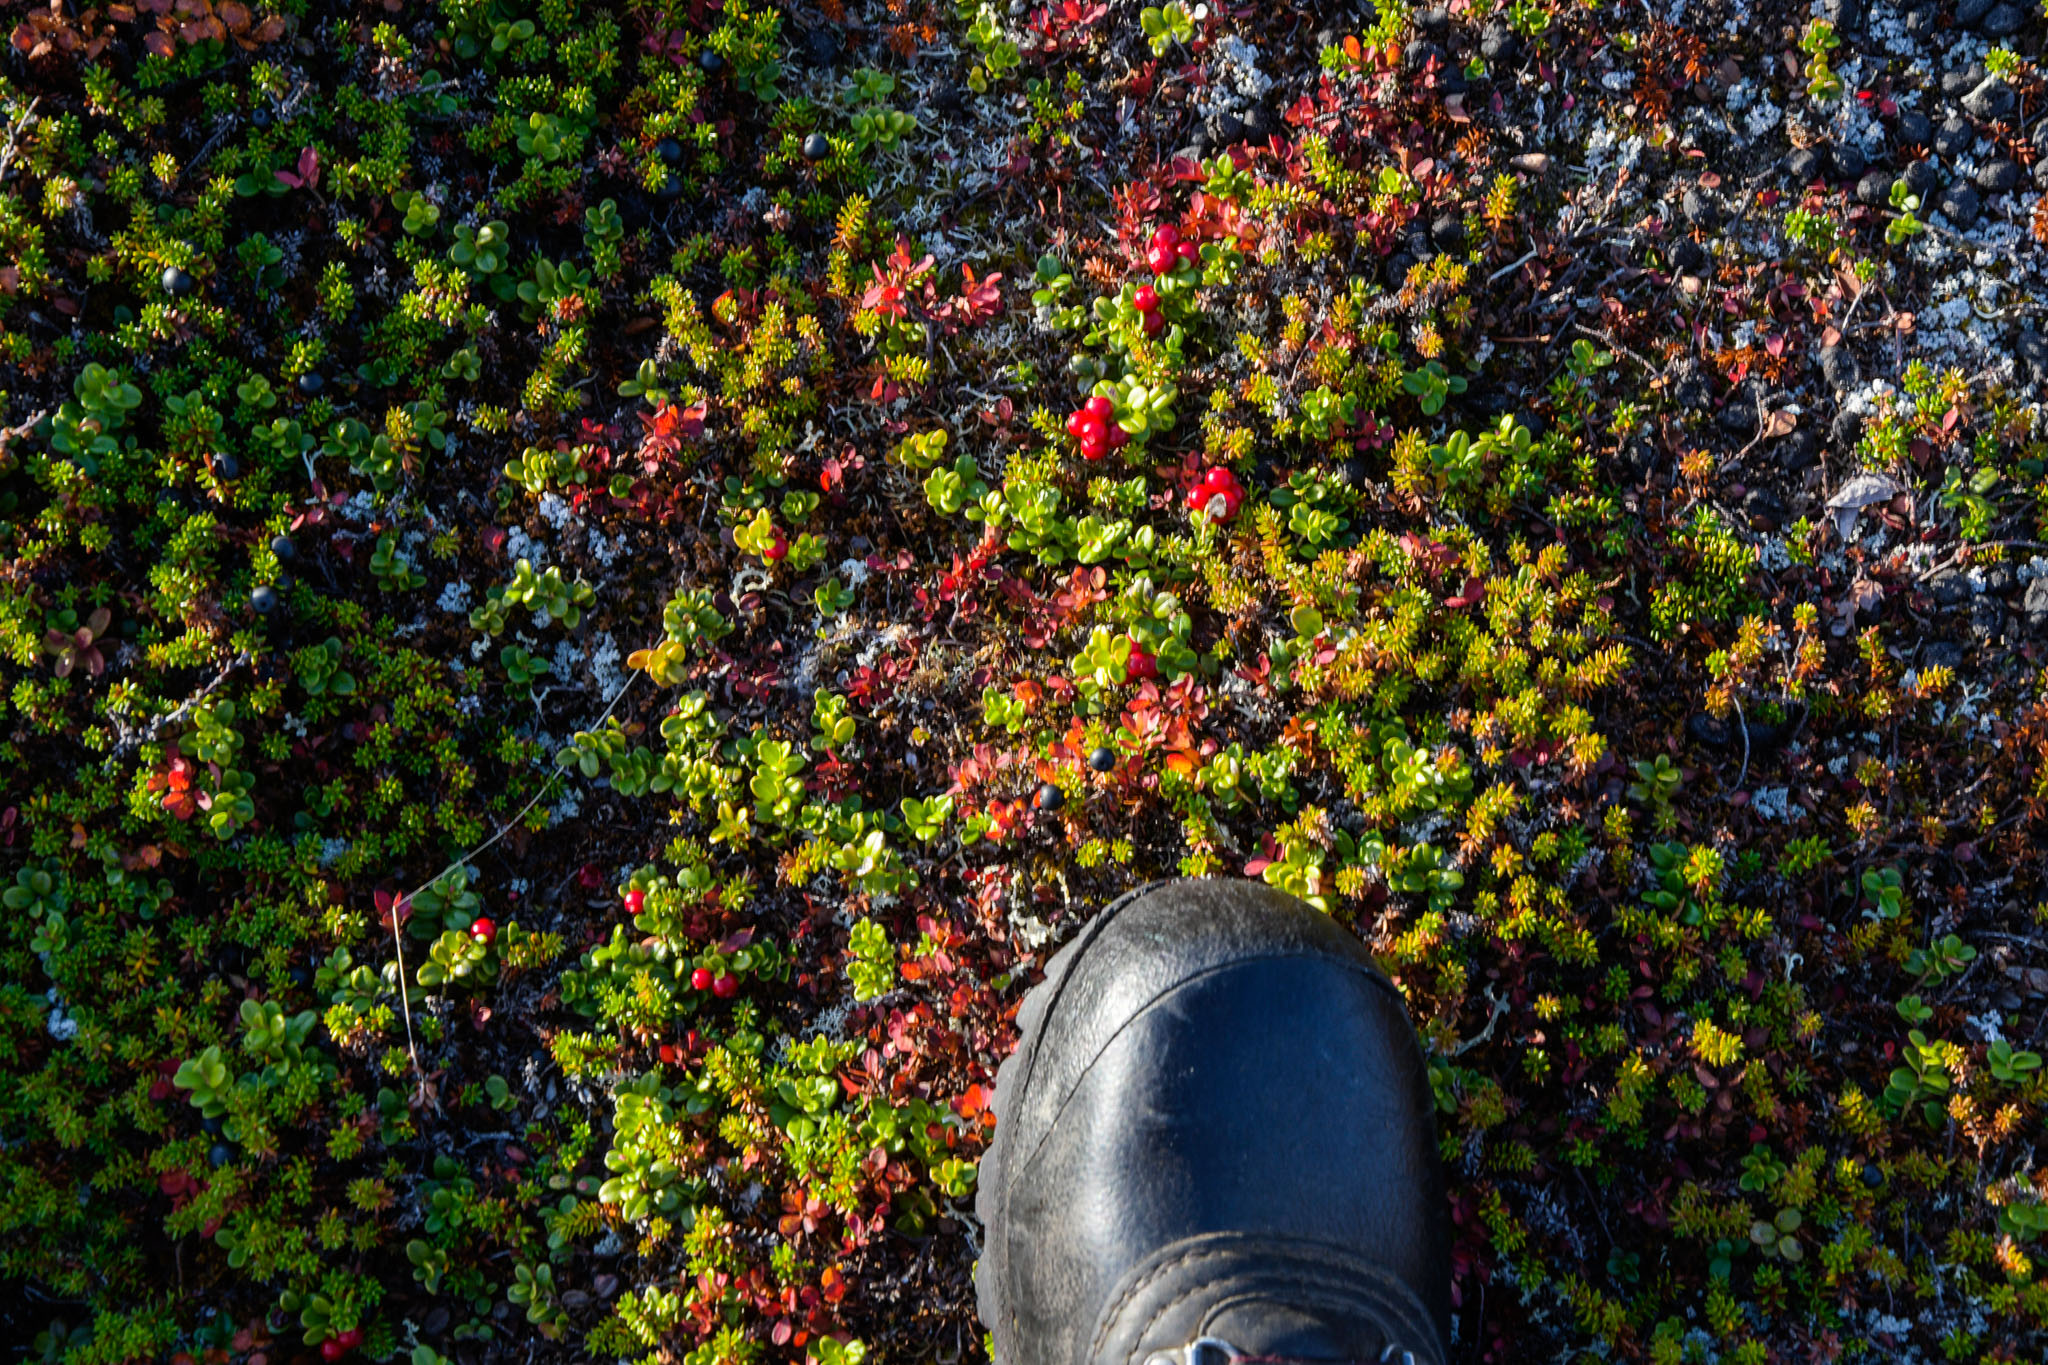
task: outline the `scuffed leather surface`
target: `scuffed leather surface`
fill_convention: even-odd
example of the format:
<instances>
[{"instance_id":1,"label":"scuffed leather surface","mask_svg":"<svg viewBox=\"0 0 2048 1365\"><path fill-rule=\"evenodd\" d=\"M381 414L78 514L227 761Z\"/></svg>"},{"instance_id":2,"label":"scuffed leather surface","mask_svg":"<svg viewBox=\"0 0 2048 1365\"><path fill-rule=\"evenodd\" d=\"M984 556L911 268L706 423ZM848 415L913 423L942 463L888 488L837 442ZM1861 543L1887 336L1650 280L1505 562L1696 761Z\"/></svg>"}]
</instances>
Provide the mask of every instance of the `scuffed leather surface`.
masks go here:
<instances>
[{"instance_id":1,"label":"scuffed leather surface","mask_svg":"<svg viewBox=\"0 0 2048 1365\"><path fill-rule=\"evenodd\" d=\"M994 1279L983 1299L1002 1365L1089 1365L1093 1334L1120 1281L1161 1249L1202 1234L1238 1234L1331 1247L1413 1289L1437 1342L1408 1346L1421 1360L1440 1353L1448 1309L1448 1245L1426 1067L1396 994L1351 935L1310 908L1258 883L1218 880L1162 883L1111 908L1041 989L1049 994L1039 1012L1028 1005L1014 1084L998 1092L999 1170L985 1170L989 1238L981 1271Z\"/></svg>"}]
</instances>

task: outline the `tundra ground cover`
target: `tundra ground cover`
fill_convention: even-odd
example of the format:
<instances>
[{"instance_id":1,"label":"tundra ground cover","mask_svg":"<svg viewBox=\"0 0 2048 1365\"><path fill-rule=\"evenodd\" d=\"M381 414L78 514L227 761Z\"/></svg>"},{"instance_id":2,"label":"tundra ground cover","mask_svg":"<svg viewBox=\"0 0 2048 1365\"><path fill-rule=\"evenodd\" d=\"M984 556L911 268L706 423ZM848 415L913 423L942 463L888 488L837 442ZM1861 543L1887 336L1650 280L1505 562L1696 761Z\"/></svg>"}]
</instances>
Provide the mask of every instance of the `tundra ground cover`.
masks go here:
<instances>
[{"instance_id":1,"label":"tundra ground cover","mask_svg":"<svg viewBox=\"0 0 2048 1365\"><path fill-rule=\"evenodd\" d=\"M991 1078L1036 965L1120 889L1173 873L1257 876L1312 900L1373 945L1428 1041L1455 1201L1459 1359L2034 1359L2048 1323L2039 1041L2048 1006L2048 739L2042 13L2016 3L1339 6L531 0L160 0L86 8L60 3L17 15L0 95L0 650L9 696L0 786L0 1321L39 1360L792 1361L974 1359L971 1197Z\"/></svg>"}]
</instances>

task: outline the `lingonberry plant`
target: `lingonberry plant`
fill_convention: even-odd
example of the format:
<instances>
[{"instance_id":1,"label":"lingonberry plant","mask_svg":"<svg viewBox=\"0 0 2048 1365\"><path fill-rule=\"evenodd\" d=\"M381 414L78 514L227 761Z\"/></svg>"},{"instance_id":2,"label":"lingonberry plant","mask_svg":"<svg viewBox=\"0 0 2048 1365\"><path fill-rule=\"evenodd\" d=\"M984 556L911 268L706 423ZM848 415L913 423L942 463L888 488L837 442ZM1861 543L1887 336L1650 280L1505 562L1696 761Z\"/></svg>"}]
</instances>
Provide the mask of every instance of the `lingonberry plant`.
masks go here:
<instances>
[{"instance_id":1,"label":"lingonberry plant","mask_svg":"<svg viewBox=\"0 0 2048 1365\"><path fill-rule=\"evenodd\" d=\"M0 1324L50 1362L615 1360L725 1365L974 1357L971 1192L1019 994L1094 905L1161 874L1255 876L1308 900L1370 946L1420 1024L1452 1187L1457 1349L1473 1358L2032 1360L2048 1330L2048 1192L2029 1153L2042 1110L2045 514L2038 272L2040 24L2014 5L1726 16L1558 4L1254 6L631 0L154 1L15 13L0 91L0 904Z\"/></svg>"}]
</instances>

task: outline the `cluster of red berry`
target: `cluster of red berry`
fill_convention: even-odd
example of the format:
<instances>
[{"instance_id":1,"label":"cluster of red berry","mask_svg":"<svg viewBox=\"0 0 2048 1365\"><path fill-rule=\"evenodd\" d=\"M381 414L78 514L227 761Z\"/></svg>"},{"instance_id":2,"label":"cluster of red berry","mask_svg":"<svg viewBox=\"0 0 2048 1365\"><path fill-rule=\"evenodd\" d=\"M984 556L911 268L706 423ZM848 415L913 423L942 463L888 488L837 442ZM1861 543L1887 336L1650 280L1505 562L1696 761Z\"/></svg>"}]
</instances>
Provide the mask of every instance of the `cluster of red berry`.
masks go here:
<instances>
[{"instance_id":1,"label":"cluster of red berry","mask_svg":"<svg viewBox=\"0 0 2048 1365\"><path fill-rule=\"evenodd\" d=\"M1082 456L1089 461L1100 461L1109 451L1123 448L1130 440L1129 434L1114 421L1114 402L1106 396L1091 396L1081 407L1070 414L1066 422L1066 430L1079 444Z\"/></svg>"},{"instance_id":2,"label":"cluster of red berry","mask_svg":"<svg viewBox=\"0 0 2048 1365\"><path fill-rule=\"evenodd\" d=\"M1204 513L1217 520L1228 520L1236 514L1245 498L1245 490L1230 469L1220 466L1207 469L1201 478L1187 491L1186 500L1191 512Z\"/></svg>"},{"instance_id":3,"label":"cluster of red berry","mask_svg":"<svg viewBox=\"0 0 2048 1365\"><path fill-rule=\"evenodd\" d=\"M1172 224L1163 224L1155 230L1147 249L1146 262L1155 274L1171 274L1183 264L1194 265L1200 261L1199 248L1195 242L1182 239L1177 229Z\"/></svg>"},{"instance_id":4,"label":"cluster of red berry","mask_svg":"<svg viewBox=\"0 0 2048 1365\"><path fill-rule=\"evenodd\" d=\"M1133 304L1139 313L1142 327L1147 336L1156 336L1164 329L1165 319L1160 307L1160 299L1155 287L1149 284L1138 285L1134 293Z\"/></svg>"},{"instance_id":5,"label":"cluster of red berry","mask_svg":"<svg viewBox=\"0 0 2048 1365\"><path fill-rule=\"evenodd\" d=\"M320 1353L323 1360L331 1362L339 1360L362 1344L363 1334L360 1328L350 1328L322 1341L320 1345Z\"/></svg>"}]
</instances>

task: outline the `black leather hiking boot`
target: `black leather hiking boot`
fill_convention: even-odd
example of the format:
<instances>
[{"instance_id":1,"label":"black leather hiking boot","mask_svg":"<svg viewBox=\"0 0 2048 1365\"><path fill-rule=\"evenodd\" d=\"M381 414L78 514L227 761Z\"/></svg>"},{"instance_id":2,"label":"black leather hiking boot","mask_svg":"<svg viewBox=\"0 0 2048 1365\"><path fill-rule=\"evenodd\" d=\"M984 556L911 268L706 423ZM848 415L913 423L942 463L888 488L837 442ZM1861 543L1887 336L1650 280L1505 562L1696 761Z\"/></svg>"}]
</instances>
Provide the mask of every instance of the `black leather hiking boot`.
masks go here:
<instances>
[{"instance_id":1,"label":"black leather hiking boot","mask_svg":"<svg viewBox=\"0 0 2048 1365\"><path fill-rule=\"evenodd\" d=\"M1447 1365L1450 1233L1425 1062L1399 996L1354 938L1319 912L1261 883L1190 879L1145 887L1108 907L1055 957L1020 1009L1021 1043L997 1075L994 1138L981 1164L977 1210L986 1230L976 1286L998 1365L1220 1365L1242 1358Z\"/></svg>"}]
</instances>

